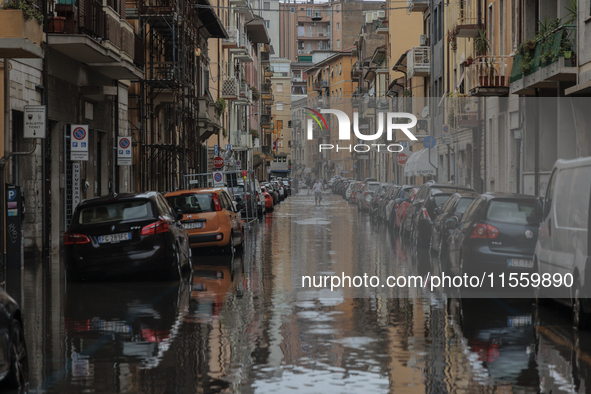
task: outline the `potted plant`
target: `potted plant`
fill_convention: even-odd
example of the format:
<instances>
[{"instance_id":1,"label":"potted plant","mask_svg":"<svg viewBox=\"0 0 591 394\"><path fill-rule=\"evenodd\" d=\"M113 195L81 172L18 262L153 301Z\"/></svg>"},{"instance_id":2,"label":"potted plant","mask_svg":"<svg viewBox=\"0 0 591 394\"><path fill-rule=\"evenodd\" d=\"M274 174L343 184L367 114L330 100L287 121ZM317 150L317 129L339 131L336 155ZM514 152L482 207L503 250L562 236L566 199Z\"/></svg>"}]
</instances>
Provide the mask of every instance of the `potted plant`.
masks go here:
<instances>
[{"instance_id":1,"label":"potted plant","mask_svg":"<svg viewBox=\"0 0 591 394\"><path fill-rule=\"evenodd\" d=\"M216 101L215 104L216 112L218 116L222 116L224 113L227 107L227 105L226 101L223 97L219 97Z\"/></svg>"},{"instance_id":2,"label":"potted plant","mask_svg":"<svg viewBox=\"0 0 591 394\"><path fill-rule=\"evenodd\" d=\"M260 93L256 87L254 86L251 87L252 95L252 100L256 102L260 99Z\"/></svg>"},{"instance_id":3,"label":"potted plant","mask_svg":"<svg viewBox=\"0 0 591 394\"><path fill-rule=\"evenodd\" d=\"M490 42L486 34L486 30L479 30L479 34L475 39L475 48L479 56L484 56L487 52L490 47Z\"/></svg>"},{"instance_id":4,"label":"potted plant","mask_svg":"<svg viewBox=\"0 0 591 394\"><path fill-rule=\"evenodd\" d=\"M250 129L249 132L253 139L259 138L259 136L258 131L254 129Z\"/></svg>"},{"instance_id":5,"label":"potted plant","mask_svg":"<svg viewBox=\"0 0 591 394\"><path fill-rule=\"evenodd\" d=\"M51 33L64 33L65 23L66 19L65 17L53 16L50 20L48 26L48 31Z\"/></svg>"},{"instance_id":6,"label":"potted plant","mask_svg":"<svg viewBox=\"0 0 591 394\"><path fill-rule=\"evenodd\" d=\"M466 65L468 65L468 66L472 64L473 63L473 59L472 56L468 56L466 59Z\"/></svg>"},{"instance_id":7,"label":"potted plant","mask_svg":"<svg viewBox=\"0 0 591 394\"><path fill-rule=\"evenodd\" d=\"M44 20L43 16L39 10L28 3L24 1L20 1L17 5L17 1L12 1L5 3L2 7L2 9L18 9L22 10L25 20L28 21L34 19L42 26Z\"/></svg>"}]
</instances>

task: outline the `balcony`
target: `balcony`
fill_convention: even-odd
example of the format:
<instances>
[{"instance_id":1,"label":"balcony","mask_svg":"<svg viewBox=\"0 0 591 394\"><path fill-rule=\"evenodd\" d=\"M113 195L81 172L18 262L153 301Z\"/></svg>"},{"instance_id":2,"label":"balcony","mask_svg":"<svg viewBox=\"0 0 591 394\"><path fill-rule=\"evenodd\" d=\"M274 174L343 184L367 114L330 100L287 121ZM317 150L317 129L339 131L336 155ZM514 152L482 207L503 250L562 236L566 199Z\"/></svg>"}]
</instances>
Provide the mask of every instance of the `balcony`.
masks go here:
<instances>
[{"instance_id":1,"label":"balcony","mask_svg":"<svg viewBox=\"0 0 591 394\"><path fill-rule=\"evenodd\" d=\"M240 83L239 92L239 94L237 104L246 105L251 105L252 103L252 91L247 83Z\"/></svg>"},{"instance_id":2,"label":"balcony","mask_svg":"<svg viewBox=\"0 0 591 394\"><path fill-rule=\"evenodd\" d=\"M269 63L270 61L270 53L268 52L261 52L261 63Z\"/></svg>"},{"instance_id":3,"label":"balcony","mask_svg":"<svg viewBox=\"0 0 591 394\"><path fill-rule=\"evenodd\" d=\"M410 12L419 12L423 13L425 11L429 8L429 1L427 0L407 0L407 10Z\"/></svg>"},{"instance_id":4,"label":"balcony","mask_svg":"<svg viewBox=\"0 0 591 394\"><path fill-rule=\"evenodd\" d=\"M352 106L358 108L362 105L364 97L364 95L368 94L368 88L358 87L353 94L352 100L351 102Z\"/></svg>"},{"instance_id":5,"label":"balcony","mask_svg":"<svg viewBox=\"0 0 591 394\"><path fill-rule=\"evenodd\" d=\"M510 73L512 61L512 57L508 56L478 56L474 61L472 65L467 69L470 92L471 96L504 96L509 93L510 79Z\"/></svg>"},{"instance_id":6,"label":"balcony","mask_svg":"<svg viewBox=\"0 0 591 394\"><path fill-rule=\"evenodd\" d=\"M221 129L221 123L220 118L216 111L216 108L214 104L210 99L205 97L198 98L198 115L199 125L201 129L201 136L208 132L212 134L216 132Z\"/></svg>"},{"instance_id":7,"label":"balcony","mask_svg":"<svg viewBox=\"0 0 591 394\"><path fill-rule=\"evenodd\" d=\"M272 122L271 107L269 106L262 106L260 112L260 120L262 128L266 129L271 127L272 126Z\"/></svg>"},{"instance_id":8,"label":"balcony","mask_svg":"<svg viewBox=\"0 0 591 394\"><path fill-rule=\"evenodd\" d=\"M236 150L244 150L248 148L249 144L249 134L245 132L237 130L235 131L231 131L230 134L230 145L231 143L233 149Z\"/></svg>"},{"instance_id":9,"label":"balcony","mask_svg":"<svg viewBox=\"0 0 591 394\"><path fill-rule=\"evenodd\" d=\"M464 96L453 96L446 99L446 107L447 111L446 118L446 123L449 124L452 129L472 127L476 127L478 124L478 97L468 97Z\"/></svg>"},{"instance_id":10,"label":"balcony","mask_svg":"<svg viewBox=\"0 0 591 394\"><path fill-rule=\"evenodd\" d=\"M110 78L136 80L143 77L143 73L134 65L136 52L135 48L136 42L131 25L124 21L121 21L113 9L95 0L79 0L80 7L66 4L56 4L56 10L59 15L64 15L65 21L61 26L58 33L54 23L47 36L48 45L53 49L75 60L86 64Z\"/></svg>"},{"instance_id":11,"label":"balcony","mask_svg":"<svg viewBox=\"0 0 591 394\"><path fill-rule=\"evenodd\" d=\"M240 84L237 78L233 77L225 77L222 83L222 97L226 100L237 100L239 96Z\"/></svg>"},{"instance_id":12,"label":"balcony","mask_svg":"<svg viewBox=\"0 0 591 394\"><path fill-rule=\"evenodd\" d=\"M264 101L271 101L273 100L272 89L272 85L269 83L264 83L262 84L261 85L261 99Z\"/></svg>"},{"instance_id":13,"label":"balcony","mask_svg":"<svg viewBox=\"0 0 591 394\"><path fill-rule=\"evenodd\" d=\"M223 38L222 41L222 48L233 49L238 48L239 46L239 32L237 28L232 26L226 26L225 28L228 34L228 38Z\"/></svg>"},{"instance_id":14,"label":"balcony","mask_svg":"<svg viewBox=\"0 0 591 394\"><path fill-rule=\"evenodd\" d=\"M379 34L389 34L389 27L388 20L378 20L376 24L376 33Z\"/></svg>"},{"instance_id":15,"label":"balcony","mask_svg":"<svg viewBox=\"0 0 591 394\"><path fill-rule=\"evenodd\" d=\"M478 36L478 26L484 24L484 17L485 13L483 8L478 18L478 6L479 2L476 0L452 0L446 12L448 26L454 31L457 37L473 38ZM482 6L484 7L484 2L482 2Z\"/></svg>"},{"instance_id":16,"label":"balcony","mask_svg":"<svg viewBox=\"0 0 591 394\"><path fill-rule=\"evenodd\" d=\"M430 47L426 46L420 46L418 47L414 47L409 51L407 55L408 77L427 77L430 73Z\"/></svg>"},{"instance_id":17,"label":"balcony","mask_svg":"<svg viewBox=\"0 0 591 394\"><path fill-rule=\"evenodd\" d=\"M533 94L535 88L556 88L556 82L562 81L575 82L577 75L577 69L576 54L573 49L576 48L576 26L562 26L537 42L531 42L531 47L525 44L519 45L519 52L513 58L510 79L510 90L511 94L529 95Z\"/></svg>"},{"instance_id":18,"label":"balcony","mask_svg":"<svg viewBox=\"0 0 591 394\"><path fill-rule=\"evenodd\" d=\"M43 25L34 19L29 20L25 20L23 11L19 9L6 9L0 11L0 56L4 58L43 58L43 52L41 45L43 38Z\"/></svg>"},{"instance_id":19,"label":"balcony","mask_svg":"<svg viewBox=\"0 0 591 394\"><path fill-rule=\"evenodd\" d=\"M326 32L327 33L309 33L302 35L298 35L297 38L299 40L329 40L330 38L330 33Z\"/></svg>"},{"instance_id":20,"label":"balcony","mask_svg":"<svg viewBox=\"0 0 591 394\"><path fill-rule=\"evenodd\" d=\"M361 76L363 72L363 70L361 66L358 61L356 61L353 66L351 70L351 79L358 80Z\"/></svg>"},{"instance_id":21,"label":"balcony","mask_svg":"<svg viewBox=\"0 0 591 394\"><path fill-rule=\"evenodd\" d=\"M245 33L239 33L238 37L239 39L237 48L230 49L230 53L234 56L234 58L242 61L243 62L253 62L252 51L252 46L248 40Z\"/></svg>"},{"instance_id":22,"label":"balcony","mask_svg":"<svg viewBox=\"0 0 591 394\"><path fill-rule=\"evenodd\" d=\"M321 80L319 81L315 81L313 84L313 89L316 90L321 90L329 87L329 82L326 80Z\"/></svg>"},{"instance_id":23,"label":"balcony","mask_svg":"<svg viewBox=\"0 0 591 394\"><path fill-rule=\"evenodd\" d=\"M272 68L270 67L266 67L264 71L264 76L265 78L269 78L273 77L274 73Z\"/></svg>"}]
</instances>

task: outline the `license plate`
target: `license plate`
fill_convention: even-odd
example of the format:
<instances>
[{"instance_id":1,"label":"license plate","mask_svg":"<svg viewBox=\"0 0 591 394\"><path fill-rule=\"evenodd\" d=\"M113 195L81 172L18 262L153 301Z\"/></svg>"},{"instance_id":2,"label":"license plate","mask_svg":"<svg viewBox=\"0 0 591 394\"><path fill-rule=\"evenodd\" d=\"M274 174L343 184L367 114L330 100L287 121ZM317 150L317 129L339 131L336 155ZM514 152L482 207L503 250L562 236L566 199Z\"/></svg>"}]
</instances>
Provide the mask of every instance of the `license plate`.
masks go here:
<instances>
[{"instance_id":1,"label":"license plate","mask_svg":"<svg viewBox=\"0 0 591 394\"><path fill-rule=\"evenodd\" d=\"M100 244L105 243L117 243L121 241L125 241L131 239L131 234L132 233L129 232L125 233L113 234L101 236L98 237L98 241Z\"/></svg>"},{"instance_id":2,"label":"license plate","mask_svg":"<svg viewBox=\"0 0 591 394\"><path fill-rule=\"evenodd\" d=\"M507 263L509 267L528 268L533 268L533 260L521 259L509 259L508 258Z\"/></svg>"},{"instance_id":3,"label":"license plate","mask_svg":"<svg viewBox=\"0 0 591 394\"><path fill-rule=\"evenodd\" d=\"M191 223L184 223L185 230L186 229L193 229L202 228L203 226L203 222L195 222Z\"/></svg>"},{"instance_id":4,"label":"license plate","mask_svg":"<svg viewBox=\"0 0 591 394\"><path fill-rule=\"evenodd\" d=\"M507 318L507 323L508 327L514 327L531 326L532 324L532 316L530 315L527 315L523 316L511 316Z\"/></svg>"}]
</instances>

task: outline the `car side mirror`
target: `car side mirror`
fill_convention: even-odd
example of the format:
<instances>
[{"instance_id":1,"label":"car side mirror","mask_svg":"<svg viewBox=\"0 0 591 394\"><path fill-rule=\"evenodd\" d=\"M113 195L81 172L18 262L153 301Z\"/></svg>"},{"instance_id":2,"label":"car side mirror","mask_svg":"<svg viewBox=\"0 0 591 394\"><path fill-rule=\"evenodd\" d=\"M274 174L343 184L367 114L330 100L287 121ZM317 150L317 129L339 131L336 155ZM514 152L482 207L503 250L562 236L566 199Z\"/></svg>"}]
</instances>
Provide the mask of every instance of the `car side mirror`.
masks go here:
<instances>
[{"instance_id":1,"label":"car side mirror","mask_svg":"<svg viewBox=\"0 0 591 394\"><path fill-rule=\"evenodd\" d=\"M437 215L441 214L441 209L438 207L437 206L434 210L434 214Z\"/></svg>"},{"instance_id":2,"label":"car side mirror","mask_svg":"<svg viewBox=\"0 0 591 394\"><path fill-rule=\"evenodd\" d=\"M178 221L182 220L183 216L183 212L179 209L177 209L176 212L176 220Z\"/></svg>"},{"instance_id":3,"label":"car side mirror","mask_svg":"<svg viewBox=\"0 0 591 394\"><path fill-rule=\"evenodd\" d=\"M456 219L454 218L450 218L445 221L445 223L446 227L453 230L457 228L457 224L458 224Z\"/></svg>"}]
</instances>

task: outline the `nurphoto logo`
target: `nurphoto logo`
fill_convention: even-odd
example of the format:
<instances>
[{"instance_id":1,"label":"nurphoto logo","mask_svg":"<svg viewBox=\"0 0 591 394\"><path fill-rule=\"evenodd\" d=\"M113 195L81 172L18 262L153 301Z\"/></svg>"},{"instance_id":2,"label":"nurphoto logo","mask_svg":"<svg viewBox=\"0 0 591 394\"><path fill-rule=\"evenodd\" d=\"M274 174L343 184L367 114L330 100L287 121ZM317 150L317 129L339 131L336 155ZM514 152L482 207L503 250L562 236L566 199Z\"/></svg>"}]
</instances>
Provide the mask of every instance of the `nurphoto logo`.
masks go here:
<instances>
[{"instance_id":1,"label":"nurphoto logo","mask_svg":"<svg viewBox=\"0 0 591 394\"><path fill-rule=\"evenodd\" d=\"M417 141L417 137L409 130L417 125L417 117L410 113L398 112L376 113L378 126L375 133L369 135L361 133L359 129L359 119L358 112L353 112L353 131L355 135L359 140L368 141L375 141L382 137L385 129L388 142L395 138L394 130L401 130L410 140ZM315 121L321 129L328 131L328 126L326 120L321 114L330 114L335 115L338 121L339 131L339 140L344 141L351 139L351 123L349 117L345 112L334 109L321 109L320 112L306 106L307 114L313 118L307 120L307 140L313 140L313 126ZM344 151L367 152L374 148L378 151L387 151L392 153L396 153L400 152L404 149L402 145L396 143L390 144L368 144L344 145L324 143L319 145L319 151L328 150ZM410 119L410 122L404 123L398 123L405 119Z\"/></svg>"}]
</instances>

